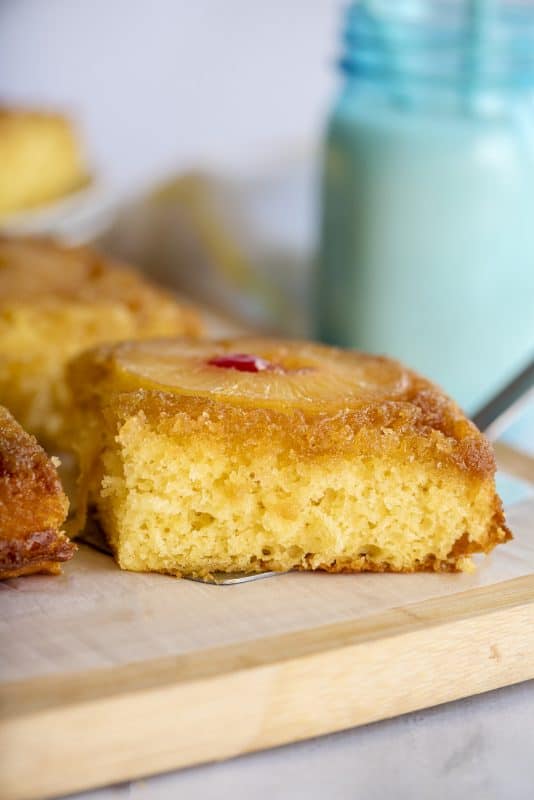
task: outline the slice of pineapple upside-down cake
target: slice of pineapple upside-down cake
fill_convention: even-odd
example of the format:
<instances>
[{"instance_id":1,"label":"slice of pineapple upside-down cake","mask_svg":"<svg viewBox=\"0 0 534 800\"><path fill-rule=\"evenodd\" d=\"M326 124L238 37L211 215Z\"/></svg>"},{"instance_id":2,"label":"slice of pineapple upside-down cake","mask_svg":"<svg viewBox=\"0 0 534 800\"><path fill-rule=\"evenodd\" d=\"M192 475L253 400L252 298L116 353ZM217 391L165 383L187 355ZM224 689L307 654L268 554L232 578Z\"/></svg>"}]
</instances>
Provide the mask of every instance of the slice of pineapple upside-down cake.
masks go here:
<instances>
[{"instance_id":1,"label":"slice of pineapple upside-down cake","mask_svg":"<svg viewBox=\"0 0 534 800\"><path fill-rule=\"evenodd\" d=\"M510 537L494 485L494 459L489 443L453 402L433 384L392 360L309 343L262 339L211 342L159 340L100 347L77 358L71 365L69 378L76 401L71 417L81 468L81 506L94 508L121 568L203 577L214 572L313 569L337 572L469 569L471 552L487 552Z\"/></svg>"}]
</instances>

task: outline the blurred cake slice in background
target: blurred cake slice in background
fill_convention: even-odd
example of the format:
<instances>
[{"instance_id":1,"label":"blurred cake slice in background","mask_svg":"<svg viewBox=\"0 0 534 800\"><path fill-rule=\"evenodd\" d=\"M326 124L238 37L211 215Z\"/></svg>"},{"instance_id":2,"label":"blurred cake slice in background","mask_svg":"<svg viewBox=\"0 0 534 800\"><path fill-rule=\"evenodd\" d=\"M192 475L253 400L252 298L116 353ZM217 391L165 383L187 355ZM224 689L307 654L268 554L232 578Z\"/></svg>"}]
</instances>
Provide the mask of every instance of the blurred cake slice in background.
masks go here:
<instances>
[{"instance_id":1,"label":"blurred cake slice in background","mask_svg":"<svg viewBox=\"0 0 534 800\"><path fill-rule=\"evenodd\" d=\"M25 432L6 409L0 406L0 579L40 572L59 574L61 563L70 559L77 548L61 530L67 516L68 500L62 489L54 464L32 436Z\"/></svg>"},{"instance_id":2,"label":"blurred cake slice in background","mask_svg":"<svg viewBox=\"0 0 534 800\"><path fill-rule=\"evenodd\" d=\"M76 133L69 119L58 114L42 111L0 107L0 217L42 206L77 190L89 181L88 174Z\"/></svg>"},{"instance_id":3,"label":"blurred cake slice in background","mask_svg":"<svg viewBox=\"0 0 534 800\"><path fill-rule=\"evenodd\" d=\"M109 260L90 248L68 247L47 239L0 237L0 402L7 406L26 429L33 433L48 447L57 448L66 394L64 368L68 360L88 347L104 342L169 335L197 336L201 331L200 317L194 309L152 284L132 268Z\"/></svg>"},{"instance_id":4,"label":"blurred cake slice in background","mask_svg":"<svg viewBox=\"0 0 534 800\"><path fill-rule=\"evenodd\" d=\"M0 233L12 235L52 235L74 244L91 243L111 227L121 200L116 190L92 171L85 158L76 127L68 117L50 111L9 107L0 104Z\"/></svg>"}]
</instances>

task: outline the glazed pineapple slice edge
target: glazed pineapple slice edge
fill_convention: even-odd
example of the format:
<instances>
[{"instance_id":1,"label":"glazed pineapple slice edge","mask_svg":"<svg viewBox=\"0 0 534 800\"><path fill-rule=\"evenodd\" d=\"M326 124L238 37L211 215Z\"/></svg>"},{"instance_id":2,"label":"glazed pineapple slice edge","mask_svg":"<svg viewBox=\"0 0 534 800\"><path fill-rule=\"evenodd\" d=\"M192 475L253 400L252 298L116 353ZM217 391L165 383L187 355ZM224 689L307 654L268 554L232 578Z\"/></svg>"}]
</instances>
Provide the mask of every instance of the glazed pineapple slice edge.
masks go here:
<instances>
[{"instance_id":1,"label":"glazed pineapple slice edge","mask_svg":"<svg viewBox=\"0 0 534 800\"><path fill-rule=\"evenodd\" d=\"M95 351L87 359L88 364L100 362L100 374L105 371L113 391L140 389L160 391L170 394L210 398L246 405L257 405L274 408L352 407L366 402L404 397L415 376L398 363L384 357L334 349L320 344L272 339L241 338L199 342L185 339L159 339L125 343Z\"/></svg>"}]
</instances>

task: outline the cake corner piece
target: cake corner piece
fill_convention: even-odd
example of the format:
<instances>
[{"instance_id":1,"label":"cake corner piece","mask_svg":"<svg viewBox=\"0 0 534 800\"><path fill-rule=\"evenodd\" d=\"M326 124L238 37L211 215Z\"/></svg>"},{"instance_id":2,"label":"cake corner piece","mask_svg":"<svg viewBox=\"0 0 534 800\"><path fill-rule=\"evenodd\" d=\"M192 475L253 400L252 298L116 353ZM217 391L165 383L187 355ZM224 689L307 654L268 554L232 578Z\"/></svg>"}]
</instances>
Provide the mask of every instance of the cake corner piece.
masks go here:
<instances>
[{"instance_id":1,"label":"cake corner piece","mask_svg":"<svg viewBox=\"0 0 534 800\"><path fill-rule=\"evenodd\" d=\"M69 378L79 397L76 426L86 432L79 441L85 502L93 505L121 568L202 577L214 572L321 570L332 572L374 572L455 571L470 569L470 555L488 552L511 537L494 483L495 463L491 446L448 396L430 382L392 360L311 343L264 339L240 339L216 342L159 341L126 343L97 349L78 358L71 367Z\"/></svg>"}]
</instances>

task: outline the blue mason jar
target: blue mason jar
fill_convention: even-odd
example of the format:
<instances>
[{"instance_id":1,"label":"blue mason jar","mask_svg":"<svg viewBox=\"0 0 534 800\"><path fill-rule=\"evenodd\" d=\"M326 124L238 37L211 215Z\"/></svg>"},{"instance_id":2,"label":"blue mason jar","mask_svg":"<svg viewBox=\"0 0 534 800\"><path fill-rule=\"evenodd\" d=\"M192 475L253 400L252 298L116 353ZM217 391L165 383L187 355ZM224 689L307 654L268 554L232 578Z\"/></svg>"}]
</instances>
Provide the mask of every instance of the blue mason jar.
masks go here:
<instances>
[{"instance_id":1,"label":"blue mason jar","mask_svg":"<svg viewBox=\"0 0 534 800\"><path fill-rule=\"evenodd\" d=\"M372 0L352 4L347 11L342 66L344 85L331 117L326 141L322 201L322 232L317 287L317 335L322 341L396 356L438 382L471 413L534 355L534 4L488 0L415 0Z\"/></svg>"}]
</instances>

